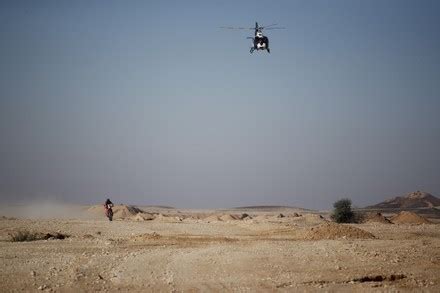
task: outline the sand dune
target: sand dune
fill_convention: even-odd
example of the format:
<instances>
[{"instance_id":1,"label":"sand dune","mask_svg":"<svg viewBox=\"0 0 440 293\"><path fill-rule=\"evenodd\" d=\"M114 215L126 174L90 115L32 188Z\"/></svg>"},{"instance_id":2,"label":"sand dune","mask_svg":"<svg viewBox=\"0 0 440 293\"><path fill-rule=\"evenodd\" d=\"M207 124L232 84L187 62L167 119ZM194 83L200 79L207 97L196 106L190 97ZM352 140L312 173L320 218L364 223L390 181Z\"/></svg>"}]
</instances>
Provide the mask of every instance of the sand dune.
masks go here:
<instances>
[{"instance_id":1,"label":"sand dune","mask_svg":"<svg viewBox=\"0 0 440 293\"><path fill-rule=\"evenodd\" d=\"M132 220L139 221L148 221L156 219L154 218L156 217L152 214L139 212L134 217L133 215Z\"/></svg>"},{"instance_id":2,"label":"sand dune","mask_svg":"<svg viewBox=\"0 0 440 293\"><path fill-rule=\"evenodd\" d=\"M331 223L325 223L315 227L313 227L305 233L304 239L309 240L335 239L364 239L375 238L373 234L371 233L355 227L347 225Z\"/></svg>"},{"instance_id":3,"label":"sand dune","mask_svg":"<svg viewBox=\"0 0 440 293\"><path fill-rule=\"evenodd\" d=\"M416 214L412 212L405 211L401 211L400 213L391 218L391 222L398 224L429 224L432 222L422 216Z\"/></svg>"}]
</instances>

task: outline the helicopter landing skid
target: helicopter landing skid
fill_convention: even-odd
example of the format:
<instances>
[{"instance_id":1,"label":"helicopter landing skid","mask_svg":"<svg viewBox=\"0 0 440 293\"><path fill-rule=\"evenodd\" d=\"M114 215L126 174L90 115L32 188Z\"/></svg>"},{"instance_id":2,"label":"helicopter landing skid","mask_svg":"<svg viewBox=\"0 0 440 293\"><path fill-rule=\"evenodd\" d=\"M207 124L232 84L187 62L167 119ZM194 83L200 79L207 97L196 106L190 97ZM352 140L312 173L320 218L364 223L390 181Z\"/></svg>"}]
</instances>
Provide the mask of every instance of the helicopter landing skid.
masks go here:
<instances>
[{"instance_id":1,"label":"helicopter landing skid","mask_svg":"<svg viewBox=\"0 0 440 293\"><path fill-rule=\"evenodd\" d=\"M252 47L251 46L250 50L251 55L255 49L256 48Z\"/></svg>"}]
</instances>

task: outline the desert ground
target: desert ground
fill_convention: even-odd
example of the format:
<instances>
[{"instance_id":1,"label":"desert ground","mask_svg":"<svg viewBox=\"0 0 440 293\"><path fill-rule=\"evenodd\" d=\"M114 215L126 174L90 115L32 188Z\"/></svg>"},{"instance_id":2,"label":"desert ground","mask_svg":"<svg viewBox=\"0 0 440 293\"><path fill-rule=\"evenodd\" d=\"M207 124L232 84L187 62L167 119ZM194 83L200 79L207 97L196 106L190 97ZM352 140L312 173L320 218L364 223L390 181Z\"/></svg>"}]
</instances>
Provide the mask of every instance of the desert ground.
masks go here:
<instances>
[{"instance_id":1,"label":"desert ground","mask_svg":"<svg viewBox=\"0 0 440 293\"><path fill-rule=\"evenodd\" d=\"M280 207L221 210L181 210L159 207L115 206L115 218L111 223L105 218L102 205L85 207L57 208L60 213L53 217L39 218L29 213L14 217L10 214L17 214L13 208L3 208L0 223L0 292L32 291L61 292L119 291L124 292L175 292L236 291L242 292L301 291L352 292L367 291L415 291L440 292L440 225L436 219L422 220L410 213L386 218L376 214L361 224L338 224L330 222L328 213ZM19 231L35 236L36 241L12 241Z\"/></svg>"}]
</instances>

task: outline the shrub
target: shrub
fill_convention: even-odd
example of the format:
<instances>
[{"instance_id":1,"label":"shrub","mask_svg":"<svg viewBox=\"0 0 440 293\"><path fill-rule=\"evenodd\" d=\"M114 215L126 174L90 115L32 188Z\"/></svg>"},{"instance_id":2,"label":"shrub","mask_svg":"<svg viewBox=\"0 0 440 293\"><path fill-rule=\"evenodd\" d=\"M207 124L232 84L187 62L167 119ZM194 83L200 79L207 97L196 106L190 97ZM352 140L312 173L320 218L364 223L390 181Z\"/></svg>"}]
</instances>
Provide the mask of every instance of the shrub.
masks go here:
<instances>
[{"instance_id":1,"label":"shrub","mask_svg":"<svg viewBox=\"0 0 440 293\"><path fill-rule=\"evenodd\" d=\"M43 240L47 240L51 239L52 240L57 239L62 240L68 237L69 237L69 235L63 234L57 232L52 234L50 233L45 233L47 234L42 233L32 232L25 230L20 230L13 233L9 233L10 239L11 237L11 242L23 242L30 241Z\"/></svg>"},{"instance_id":2,"label":"shrub","mask_svg":"<svg viewBox=\"0 0 440 293\"><path fill-rule=\"evenodd\" d=\"M41 235L38 233L33 233L29 231L19 231L9 234L10 237L12 242L19 242L32 241L39 240L41 239Z\"/></svg>"},{"instance_id":3,"label":"shrub","mask_svg":"<svg viewBox=\"0 0 440 293\"><path fill-rule=\"evenodd\" d=\"M351 200L349 199L343 199L336 201L333 205L334 209L331 217L335 222L340 223L352 223L356 221L356 217L354 213L351 208Z\"/></svg>"}]
</instances>

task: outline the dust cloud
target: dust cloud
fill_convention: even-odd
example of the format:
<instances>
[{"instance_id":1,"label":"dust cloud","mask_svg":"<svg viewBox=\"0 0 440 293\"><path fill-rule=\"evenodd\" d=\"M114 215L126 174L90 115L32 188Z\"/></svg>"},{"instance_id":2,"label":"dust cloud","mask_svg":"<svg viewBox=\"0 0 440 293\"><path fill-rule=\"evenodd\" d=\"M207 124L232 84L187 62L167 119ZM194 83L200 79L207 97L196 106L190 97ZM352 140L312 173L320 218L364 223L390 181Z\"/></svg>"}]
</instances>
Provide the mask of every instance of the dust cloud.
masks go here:
<instances>
[{"instance_id":1,"label":"dust cloud","mask_svg":"<svg viewBox=\"0 0 440 293\"><path fill-rule=\"evenodd\" d=\"M86 219L96 218L97 216L86 212L87 207L85 206L53 200L40 200L38 201L19 204L12 204L6 205L2 204L0 207L0 216L12 217L16 218L29 219Z\"/></svg>"}]
</instances>

